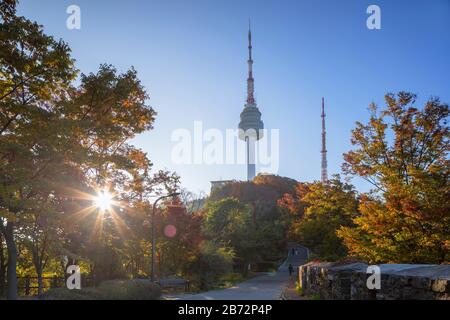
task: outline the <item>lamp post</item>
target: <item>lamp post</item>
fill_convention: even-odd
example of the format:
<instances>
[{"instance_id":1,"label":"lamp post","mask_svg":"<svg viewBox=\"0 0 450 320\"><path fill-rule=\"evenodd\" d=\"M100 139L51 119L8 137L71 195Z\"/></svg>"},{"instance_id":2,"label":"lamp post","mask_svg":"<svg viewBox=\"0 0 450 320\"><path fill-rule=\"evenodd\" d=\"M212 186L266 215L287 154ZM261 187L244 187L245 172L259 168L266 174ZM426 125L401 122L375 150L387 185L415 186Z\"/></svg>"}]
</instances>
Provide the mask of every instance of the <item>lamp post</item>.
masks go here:
<instances>
[{"instance_id":1,"label":"lamp post","mask_svg":"<svg viewBox=\"0 0 450 320\"><path fill-rule=\"evenodd\" d=\"M152 218L152 229L151 234L152 240L152 244L151 265L151 281L154 282L155 280L155 257L156 241L155 232L156 234L155 216L155 212L156 206L158 202L159 201L166 198L178 196L181 193L177 192L176 192L157 198L153 204L152 211L151 220Z\"/></svg>"}]
</instances>

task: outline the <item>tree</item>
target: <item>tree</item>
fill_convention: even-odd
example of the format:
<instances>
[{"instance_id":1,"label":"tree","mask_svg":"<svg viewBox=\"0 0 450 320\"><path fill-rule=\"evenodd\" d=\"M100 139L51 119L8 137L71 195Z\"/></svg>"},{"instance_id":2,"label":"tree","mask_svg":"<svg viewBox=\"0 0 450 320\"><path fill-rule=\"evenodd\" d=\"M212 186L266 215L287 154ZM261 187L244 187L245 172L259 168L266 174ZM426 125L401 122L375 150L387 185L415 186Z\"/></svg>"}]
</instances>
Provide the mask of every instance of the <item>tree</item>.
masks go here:
<instances>
[{"instance_id":1,"label":"tree","mask_svg":"<svg viewBox=\"0 0 450 320\"><path fill-rule=\"evenodd\" d=\"M218 200L229 197L233 197L238 199L244 203L253 204L258 201L263 200L267 200L274 209L275 209L277 200L287 193L293 194L298 181L289 178L272 175L259 175L251 182L246 181L244 182L238 182L238 181L226 184L220 188L213 191L210 197L211 200Z\"/></svg>"},{"instance_id":2,"label":"tree","mask_svg":"<svg viewBox=\"0 0 450 320\"><path fill-rule=\"evenodd\" d=\"M397 263L441 263L449 261L450 229L449 146L449 129L447 123L449 112L448 104L442 104L438 98L431 98L421 110L415 107L416 95L405 92L385 95L386 108L379 112L374 104L371 105L372 116L367 124L358 123L352 134L352 144L357 148L344 155L345 161L343 168L347 174L362 177L374 186L374 191L361 198L360 210L361 214L353 220L356 226L343 228L338 232L351 254L362 257L374 263L384 262Z\"/></svg>"},{"instance_id":3,"label":"tree","mask_svg":"<svg viewBox=\"0 0 450 320\"><path fill-rule=\"evenodd\" d=\"M5 246L3 238L3 235L0 231L0 297L4 295L6 287L6 275L7 263L5 250Z\"/></svg>"},{"instance_id":4,"label":"tree","mask_svg":"<svg viewBox=\"0 0 450 320\"><path fill-rule=\"evenodd\" d=\"M178 197L176 199L165 202L163 207L157 216L158 234L158 242L159 273L161 277L166 276L183 276L183 268L185 267L189 257L197 250L203 238L201 231L201 227L202 217L196 213L188 213L186 206L187 204L182 202Z\"/></svg>"},{"instance_id":5,"label":"tree","mask_svg":"<svg viewBox=\"0 0 450 320\"><path fill-rule=\"evenodd\" d=\"M296 196L286 195L283 199L279 201L280 206L288 210L293 217L289 232L290 238L308 247L314 254L323 259L328 260L335 260L345 256L347 252L341 241L336 234L337 230L342 226L348 226L352 225L352 217L356 216L358 212L358 203L356 193L352 185L342 182L339 176L336 175L326 183L318 182L307 184L302 183L297 186Z\"/></svg>"},{"instance_id":6,"label":"tree","mask_svg":"<svg viewBox=\"0 0 450 320\"><path fill-rule=\"evenodd\" d=\"M1 176L0 195L0 230L3 234L7 246L8 258L8 298L13 299L17 298L16 285L16 274L17 250L14 235L19 216L23 214L29 210L34 194L29 185L40 185L35 179L39 173L39 162L34 160L37 154L41 155L48 154L48 149L39 144L39 138L43 135L49 134L40 126L47 121L51 122L51 106L47 105L57 95L68 86L76 74L67 44L62 41L58 42L43 33L42 27L22 17L15 16L15 1L3 2L0 8L1 15L0 32L1 43L0 50L0 172Z\"/></svg>"},{"instance_id":7,"label":"tree","mask_svg":"<svg viewBox=\"0 0 450 320\"><path fill-rule=\"evenodd\" d=\"M21 221L20 226L21 240L20 240L30 253L32 262L38 279L38 294L41 294L43 289L43 273L50 260L51 245L53 241L58 241L55 221L58 213L52 211L52 208L46 207L44 208L36 208L36 213L27 215L23 218L28 220L26 221Z\"/></svg>"},{"instance_id":8,"label":"tree","mask_svg":"<svg viewBox=\"0 0 450 320\"><path fill-rule=\"evenodd\" d=\"M238 267L241 267L243 272L247 272L249 263L253 262L258 253L259 246L256 236L257 232L256 227L252 222L252 210L251 206L240 203L238 199L232 198L226 198L215 202L211 201L206 204L203 222L203 232L206 238L216 242L225 247L230 247L234 249L236 255Z\"/></svg>"},{"instance_id":9,"label":"tree","mask_svg":"<svg viewBox=\"0 0 450 320\"><path fill-rule=\"evenodd\" d=\"M287 232L290 222L290 217L285 215L283 211L279 210L278 201L285 195L293 195L298 182L292 179L275 175L258 175L252 182L233 182L213 191L209 200L216 201L230 197L238 199L240 203L248 205L251 209L251 223L252 229L256 238L252 240L256 242L254 250L254 262L269 261L277 262L280 258L284 258L284 253L287 242Z\"/></svg>"},{"instance_id":10,"label":"tree","mask_svg":"<svg viewBox=\"0 0 450 320\"><path fill-rule=\"evenodd\" d=\"M17 0L5 0L0 3L0 16L3 21L6 21L10 19L15 17L16 12Z\"/></svg>"},{"instance_id":11,"label":"tree","mask_svg":"<svg viewBox=\"0 0 450 320\"><path fill-rule=\"evenodd\" d=\"M122 265L134 264L133 274L137 276L142 273L142 259L139 263L135 253L128 251L134 248L143 253L147 245L149 232L145 233L146 227L135 223L145 221L150 210L149 197L165 190L170 192L177 187L179 177L167 171L151 172L152 164L145 153L126 142L135 135L151 128L155 118L154 110L146 105L147 93L140 83L136 71L132 69L120 75L111 65L101 65L97 74L82 75L80 88L73 94L73 98L67 101L70 117L79 129L75 131L77 142L73 149L85 184L84 193L90 195L94 194L96 189L106 189L114 195L114 201L117 205L106 213L101 215L96 209L85 213L83 221L79 221L79 228L71 232L89 235L85 237L77 237L74 250L82 253L91 263L91 270L97 282L107 279L120 277L124 275L125 270ZM108 251L110 259L103 259L102 251ZM76 219L80 212L74 212L68 219ZM82 242L80 248L80 238L85 238L90 240ZM72 190L65 195L69 196Z\"/></svg>"},{"instance_id":12,"label":"tree","mask_svg":"<svg viewBox=\"0 0 450 320\"><path fill-rule=\"evenodd\" d=\"M233 265L234 253L232 249L220 246L214 242L208 241L202 241L194 254L190 255L189 259L184 268L184 273L188 275L188 278L198 285L199 289L206 290L210 288L221 276L231 272Z\"/></svg>"},{"instance_id":13,"label":"tree","mask_svg":"<svg viewBox=\"0 0 450 320\"><path fill-rule=\"evenodd\" d=\"M17 299L17 269L18 245L25 247L27 255L21 258L30 260L39 279L39 290L42 291L42 275L49 261L56 256L68 255L73 259L78 259L82 256L91 263L92 270L104 268L103 263L109 263L108 267L117 269L110 274L120 274L120 266L124 256L121 236L131 233L127 225L136 208L149 208L147 200L149 194L175 188L179 177L166 171L151 173L152 165L146 154L127 143L135 135L152 128L156 112L145 103L148 97L133 68L120 75L111 65L101 65L98 72L87 75L82 74L79 87L71 85L77 74L67 44L43 33L41 26L15 14L15 0L1 3L0 45L0 223L2 258L1 272L7 265L8 299ZM110 189L119 205L106 215L92 208L92 201L98 189ZM99 257L99 247L109 252L110 262ZM7 264L3 262L3 243L7 246Z\"/></svg>"}]
</instances>

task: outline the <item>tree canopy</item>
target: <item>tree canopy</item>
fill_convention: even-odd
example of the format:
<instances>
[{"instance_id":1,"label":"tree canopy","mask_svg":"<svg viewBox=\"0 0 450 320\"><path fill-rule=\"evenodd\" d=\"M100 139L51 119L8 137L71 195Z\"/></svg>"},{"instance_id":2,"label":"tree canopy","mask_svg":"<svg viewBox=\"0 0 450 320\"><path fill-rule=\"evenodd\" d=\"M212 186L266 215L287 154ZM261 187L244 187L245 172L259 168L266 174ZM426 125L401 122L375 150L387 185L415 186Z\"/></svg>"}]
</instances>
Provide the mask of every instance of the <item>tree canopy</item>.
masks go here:
<instances>
[{"instance_id":1,"label":"tree canopy","mask_svg":"<svg viewBox=\"0 0 450 320\"><path fill-rule=\"evenodd\" d=\"M325 260L335 260L346 256L347 251L341 240L336 235L337 230L342 226L348 226L352 225L352 218L358 215L358 203L357 194L352 185L348 183L342 182L340 176L335 176L325 183L320 182L308 183L298 183L295 195L287 194L279 201L279 205L290 213L291 217L290 221L289 238L296 241L309 248L315 256Z\"/></svg>"},{"instance_id":2,"label":"tree canopy","mask_svg":"<svg viewBox=\"0 0 450 320\"><path fill-rule=\"evenodd\" d=\"M450 231L449 144L449 129L447 123L450 108L437 98L431 98L421 110L415 106L416 95L405 92L385 95L386 107L379 111L375 105L371 106L372 114L367 124L358 123L352 135L352 143L356 148L345 154L344 171L349 174L359 176L373 184L375 190L361 198L360 209L361 215L354 218L355 227L343 227L339 233L351 254L366 258L372 262L429 263L442 263L449 260Z\"/></svg>"},{"instance_id":3,"label":"tree canopy","mask_svg":"<svg viewBox=\"0 0 450 320\"><path fill-rule=\"evenodd\" d=\"M8 276L8 299L17 298L17 263L29 256L38 278L39 292L43 287L42 276L45 269L66 255L75 260L84 259L90 267L93 277L116 277L121 276L127 249L122 240L145 241L146 236L138 239L130 234L129 228L138 216L147 216L149 196L165 190L174 190L179 177L167 171L151 172L152 164L144 153L127 142L136 135L152 128L156 113L147 103L149 97L133 68L120 74L113 66L104 64L94 73L79 75L80 84L75 87L74 82L78 74L67 44L44 33L41 25L15 15L15 1L2 2L0 32L2 41L0 56L0 223L2 257L4 238L7 249L7 261L0 264L0 280L4 281L4 273ZM97 192L107 192L113 194L115 206L105 215L92 204ZM114 269L114 274L104 271Z\"/></svg>"}]
</instances>

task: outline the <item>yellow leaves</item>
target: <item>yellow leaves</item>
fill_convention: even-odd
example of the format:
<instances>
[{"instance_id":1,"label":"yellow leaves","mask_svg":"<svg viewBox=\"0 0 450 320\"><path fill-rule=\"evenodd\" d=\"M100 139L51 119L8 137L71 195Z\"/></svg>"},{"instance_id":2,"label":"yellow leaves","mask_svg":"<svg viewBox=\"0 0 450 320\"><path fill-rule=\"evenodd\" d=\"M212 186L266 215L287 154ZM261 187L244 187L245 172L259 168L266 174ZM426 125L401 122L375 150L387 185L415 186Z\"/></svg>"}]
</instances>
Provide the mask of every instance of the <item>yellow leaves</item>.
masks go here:
<instances>
[{"instance_id":1,"label":"yellow leaves","mask_svg":"<svg viewBox=\"0 0 450 320\"><path fill-rule=\"evenodd\" d=\"M16 222L18 220L17 216L13 213L6 209L0 209L0 217L7 220L8 221L12 222Z\"/></svg>"},{"instance_id":2,"label":"yellow leaves","mask_svg":"<svg viewBox=\"0 0 450 320\"><path fill-rule=\"evenodd\" d=\"M445 240L442 246L443 246L443 249L448 252L450 252L450 239L446 240ZM449 264L450 262L450 261L448 262Z\"/></svg>"}]
</instances>

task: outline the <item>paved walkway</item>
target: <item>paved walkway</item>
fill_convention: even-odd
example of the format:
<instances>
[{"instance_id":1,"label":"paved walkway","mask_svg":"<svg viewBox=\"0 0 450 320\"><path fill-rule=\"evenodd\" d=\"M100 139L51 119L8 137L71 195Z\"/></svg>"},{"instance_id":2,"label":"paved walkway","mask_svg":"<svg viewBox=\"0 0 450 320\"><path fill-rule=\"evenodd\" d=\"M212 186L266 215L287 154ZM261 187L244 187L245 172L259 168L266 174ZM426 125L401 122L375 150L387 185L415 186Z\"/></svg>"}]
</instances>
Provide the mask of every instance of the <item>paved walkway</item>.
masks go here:
<instances>
[{"instance_id":1,"label":"paved walkway","mask_svg":"<svg viewBox=\"0 0 450 320\"><path fill-rule=\"evenodd\" d=\"M295 268L305 263L307 259L307 249L302 247L297 248L298 254L293 256L291 251L288 257L281 267L276 272L268 273L263 273L251 279L226 289L214 290L196 294L165 295L163 297L167 299L184 300L276 300L280 299L282 292L289 283L289 276L288 267L290 263Z\"/></svg>"}]
</instances>

